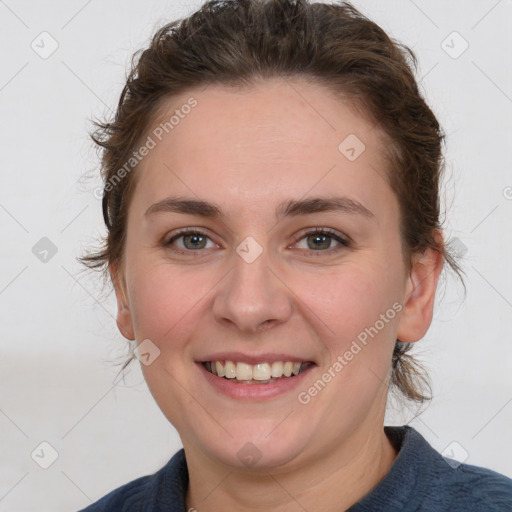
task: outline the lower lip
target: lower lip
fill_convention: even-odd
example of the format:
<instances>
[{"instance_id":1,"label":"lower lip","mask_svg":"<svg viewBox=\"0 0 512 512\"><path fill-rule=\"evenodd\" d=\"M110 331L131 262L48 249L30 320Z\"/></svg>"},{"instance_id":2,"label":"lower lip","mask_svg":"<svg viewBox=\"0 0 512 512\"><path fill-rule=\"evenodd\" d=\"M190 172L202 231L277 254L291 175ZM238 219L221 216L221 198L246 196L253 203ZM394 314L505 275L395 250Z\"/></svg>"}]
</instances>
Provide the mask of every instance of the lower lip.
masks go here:
<instances>
[{"instance_id":1,"label":"lower lip","mask_svg":"<svg viewBox=\"0 0 512 512\"><path fill-rule=\"evenodd\" d=\"M279 396L289 392L298 387L303 381L306 375L313 369L315 365L311 365L304 371L293 377L284 377L276 381L265 384L243 384L214 375L205 369L202 363L197 363L202 373L213 388L223 394L235 399L248 400L265 400Z\"/></svg>"}]
</instances>

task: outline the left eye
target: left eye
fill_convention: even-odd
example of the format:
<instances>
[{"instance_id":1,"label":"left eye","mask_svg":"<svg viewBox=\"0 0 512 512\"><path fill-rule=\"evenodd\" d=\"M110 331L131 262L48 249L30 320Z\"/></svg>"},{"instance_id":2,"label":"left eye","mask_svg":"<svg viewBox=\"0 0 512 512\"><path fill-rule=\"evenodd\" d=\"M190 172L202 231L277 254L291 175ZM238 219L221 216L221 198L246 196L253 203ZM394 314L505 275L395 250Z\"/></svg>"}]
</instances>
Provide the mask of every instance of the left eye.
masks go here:
<instances>
[{"instance_id":1,"label":"left eye","mask_svg":"<svg viewBox=\"0 0 512 512\"><path fill-rule=\"evenodd\" d=\"M300 247L298 248L317 252L325 252L324 250L332 249L332 241L334 240L338 246L340 245L348 247L350 245L348 241L337 234L328 230L317 230L306 233L296 241L299 246L299 242L304 240L306 243L306 247Z\"/></svg>"}]
</instances>

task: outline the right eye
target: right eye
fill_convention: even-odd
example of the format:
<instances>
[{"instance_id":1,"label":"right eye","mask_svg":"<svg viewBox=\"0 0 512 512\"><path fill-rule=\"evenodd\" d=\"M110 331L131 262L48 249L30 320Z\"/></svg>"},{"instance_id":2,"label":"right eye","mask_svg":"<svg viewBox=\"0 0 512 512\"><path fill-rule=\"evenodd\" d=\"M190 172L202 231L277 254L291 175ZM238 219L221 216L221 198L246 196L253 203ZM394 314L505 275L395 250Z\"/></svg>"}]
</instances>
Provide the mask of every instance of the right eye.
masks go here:
<instances>
[{"instance_id":1,"label":"right eye","mask_svg":"<svg viewBox=\"0 0 512 512\"><path fill-rule=\"evenodd\" d=\"M195 229L186 229L180 231L168 240L164 245L179 253L183 254L200 251L202 249L206 249L214 247L219 247L204 233ZM209 240L212 245L207 246ZM174 244L178 249L172 247Z\"/></svg>"}]
</instances>

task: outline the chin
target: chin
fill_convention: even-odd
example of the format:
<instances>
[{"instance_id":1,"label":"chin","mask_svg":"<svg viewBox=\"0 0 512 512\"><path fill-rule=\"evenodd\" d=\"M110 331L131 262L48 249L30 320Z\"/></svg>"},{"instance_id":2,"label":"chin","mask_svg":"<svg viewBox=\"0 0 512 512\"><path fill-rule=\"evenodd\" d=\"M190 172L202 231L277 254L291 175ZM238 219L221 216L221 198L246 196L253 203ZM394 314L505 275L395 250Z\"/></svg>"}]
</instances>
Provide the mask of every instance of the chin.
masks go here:
<instances>
[{"instance_id":1,"label":"chin","mask_svg":"<svg viewBox=\"0 0 512 512\"><path fill-rule=\"evenodd\" d=\"M254 421L250 422L245 421L237 425L230 423L228 428L230 436L225 431L221 437L217 431L208 435L203 429L196 438L194 445L202 444L204 452L208 453L211 458L223 464L240 469L244 468L256 470L271 470L292 464L304 451L314 438L314 431L309 434L300 428L286 428L279 424L284 418L272 420L272 427L268 428L270 422L266 421L258 426Z\"/></svg>"},{"instance_id":2,"label":"chin","mask_svg":"<svg viewBox=\"0 0 512 512\"><path fill-rule=\"evenodd\" d=\"M244 469L258 471L266 470L271 471L292 464L303 451L303 447L294 442L293 444L285 444L266 441L265 444L257 439L256 442L248 441L233 444L228 450L217 447L212 447L210 453L217 460L228 466L234 467L238 469Z\"/></svg>"}]
</instances>

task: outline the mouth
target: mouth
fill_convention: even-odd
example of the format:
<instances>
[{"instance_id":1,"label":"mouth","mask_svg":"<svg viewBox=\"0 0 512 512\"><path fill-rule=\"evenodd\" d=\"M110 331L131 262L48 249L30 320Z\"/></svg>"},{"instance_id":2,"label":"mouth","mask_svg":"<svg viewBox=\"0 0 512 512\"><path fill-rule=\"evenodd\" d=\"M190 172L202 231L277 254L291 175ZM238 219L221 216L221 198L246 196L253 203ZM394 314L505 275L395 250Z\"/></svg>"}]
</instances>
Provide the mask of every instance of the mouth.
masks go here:
<instances>
[{"instance_id":1,"label":"mouth","mask_svg":"<svg viewBox=\"0 0 512 512\"><path fill-rule=\"evenodd\" d=\"M247 384L262 385L292 379L304 372L309 368L315 364L310 361L284 361L262 362L254 364L249 364L244 362L227 360L205 361L201 363L208 372L222 379L239 384Z\"/></svg>"}]
</instances>

